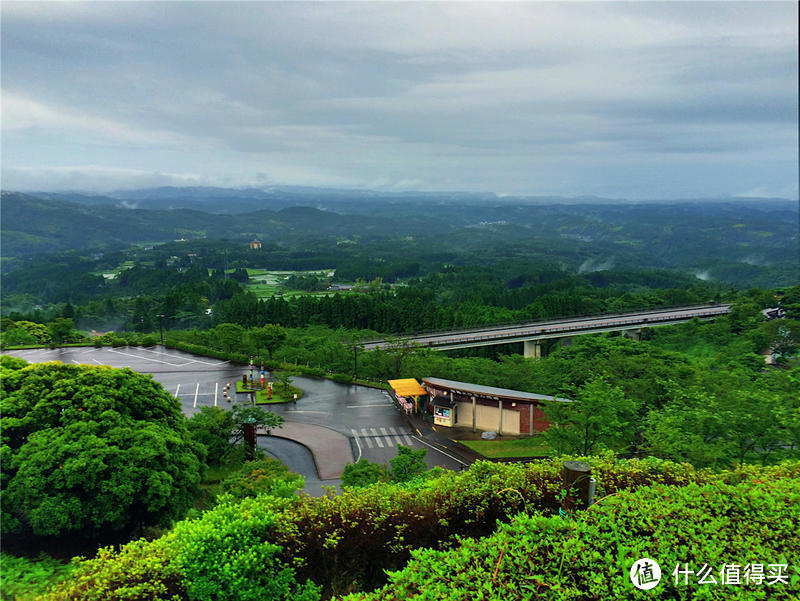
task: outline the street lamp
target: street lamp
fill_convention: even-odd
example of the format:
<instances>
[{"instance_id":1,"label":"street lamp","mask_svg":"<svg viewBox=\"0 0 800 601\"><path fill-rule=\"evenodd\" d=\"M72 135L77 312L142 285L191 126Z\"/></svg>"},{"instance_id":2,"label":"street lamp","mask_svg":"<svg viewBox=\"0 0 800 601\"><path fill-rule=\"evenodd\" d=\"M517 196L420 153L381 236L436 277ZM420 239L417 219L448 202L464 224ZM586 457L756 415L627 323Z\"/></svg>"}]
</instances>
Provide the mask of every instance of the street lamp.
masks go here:
<instances>
[{"instance_id":1,"label":"street lamp","mask_svg":"<svg viewBox=\"0 0 800 601\"><path fill-rule=\"evenodd\" d=\"M161 345L163 346L164 345L163 324L163 318L166 316L163 314L158 314L157 317L159 318L160 334Z\"/></svg>"}]
</instances>

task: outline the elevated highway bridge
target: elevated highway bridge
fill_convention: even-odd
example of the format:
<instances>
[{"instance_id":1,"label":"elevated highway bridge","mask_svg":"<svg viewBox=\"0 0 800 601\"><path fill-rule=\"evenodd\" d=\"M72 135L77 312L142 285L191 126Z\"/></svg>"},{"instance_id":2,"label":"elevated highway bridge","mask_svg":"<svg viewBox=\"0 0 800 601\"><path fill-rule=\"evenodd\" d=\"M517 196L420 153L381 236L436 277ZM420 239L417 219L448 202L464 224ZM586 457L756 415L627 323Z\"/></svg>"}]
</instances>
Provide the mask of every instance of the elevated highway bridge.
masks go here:
<instances>
[{"instance_id":1,"label":"elevated highway bridge","mask_svg":"<svg viewBox=\"0 0 800 601\"><path fill-rule=\"evenodd\" d=\"M448 331L401 337L395 340L376 340L363 343L364 350L388 348L407 343L436 350L448 350L520 342L524 342L524 356L529 357L541 357L543 340L612 331L632 331L633 336L637 339L643 328L676 324L694 319L707 320L730 312L731 306L725 303L649 310L626 313L588 316L466 330Z\"/></svg>"}]
</instances>

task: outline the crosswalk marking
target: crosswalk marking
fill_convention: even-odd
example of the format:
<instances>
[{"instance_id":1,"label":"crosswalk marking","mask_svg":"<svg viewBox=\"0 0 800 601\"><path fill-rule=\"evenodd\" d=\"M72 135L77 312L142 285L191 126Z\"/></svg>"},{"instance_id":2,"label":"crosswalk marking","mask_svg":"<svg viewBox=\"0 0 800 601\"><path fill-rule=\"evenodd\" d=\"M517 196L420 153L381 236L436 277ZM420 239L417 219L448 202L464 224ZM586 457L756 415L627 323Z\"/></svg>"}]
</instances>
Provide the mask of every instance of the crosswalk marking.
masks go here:
<instances>
[{"instance_id":1,"label":"crosswalk marking","mask_svg":"<svg viewBox=\"0 0 800 601\"><path fill-rule=\"evenodd\" d=\"M400 427L388 427L379 427L361 428L360 432L354 429L352 431L354 435L370 449L377 447L382 448L392 448L399 444L411 447L413 442L410 436L410 432L403 431Z\"/></svg>"},{"instance_id":2,"label":"crosswalk marking","mask_svg":"<svg viewBox=\"0 0 800 601\"><path fill-rule=\"evenodd\" d=\"M366 428L362 428L361 432L367 444L368 448L373 448L374 446L372 442L371 438L368 437L371 436L367 433Z\"/></svg>"},{"instance_id":3,"label":"crosswalk marking","mask_svg":"<svg viewBox=\"0 0 800 601\"><path fill-rule=\"evenodd\" d=\"M390 427L389 429L390 433L396 437L397 444L404 444L407 446L411 446L411 441L407 434L401 432L397 432L394 428Z\"/></svg>"}]
</instances>

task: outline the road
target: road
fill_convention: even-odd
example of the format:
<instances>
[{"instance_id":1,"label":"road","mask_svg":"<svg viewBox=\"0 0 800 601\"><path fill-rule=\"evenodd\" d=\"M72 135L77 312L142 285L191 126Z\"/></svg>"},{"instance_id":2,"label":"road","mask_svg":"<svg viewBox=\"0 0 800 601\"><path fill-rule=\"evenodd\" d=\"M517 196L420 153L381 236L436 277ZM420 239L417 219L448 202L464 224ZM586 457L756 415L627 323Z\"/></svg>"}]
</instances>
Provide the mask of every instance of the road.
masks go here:
<instances>
[{"instance_id":1,"label":"road","mask_svg":"<svg viewBox=\"0 0 800 601\"><path fill-rule=\"evenodd\" d=\"M261 406L283 416L287 421L317 425L334 430L349 439L352 450L352 459L365 458L373 462L388 464L397 454L397 444L428 449L426 459L430 467L439 466L448 469L460 469L460 464L454 457L428 444L415 432L411 430L403 414L396 408L386 391L361 386L345 385L323 379L296 377L291 382L305 392L303 398L295 404ZM191 416L205 406L231 407L232 403L226 402L222 393L229 382L235 391L235 382L248 372L248 366L190 354L157 346L146 348L137 347L101 348L78 347L55 349L34 349L5 351L8 355L18 356L30 362L60 361L66 363L128 367L137 372L150 374L180 401L184 414ZM305 447L289 441L277 442L260 436L259 443L307 479L307 491L321 484L337 484L335 480L320 481L309 452ZM235 402L243 402L246 395L231 393Z\"/></svg>"}]
</instances>

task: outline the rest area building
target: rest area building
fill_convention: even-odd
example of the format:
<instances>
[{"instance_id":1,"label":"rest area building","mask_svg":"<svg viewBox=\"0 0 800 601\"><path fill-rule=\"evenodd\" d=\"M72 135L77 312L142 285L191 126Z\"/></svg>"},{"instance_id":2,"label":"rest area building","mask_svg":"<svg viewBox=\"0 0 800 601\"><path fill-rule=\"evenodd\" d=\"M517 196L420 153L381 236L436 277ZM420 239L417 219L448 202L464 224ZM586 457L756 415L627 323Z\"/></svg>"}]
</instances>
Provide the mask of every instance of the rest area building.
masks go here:
<instances>
[{"instance_id":1,"label":"rest area building","mask_svg":"<svg viewBox=\"0 0 800 601\"><path fill-rule=\"evenodd\" d=\"M545 430L552 424L546 418L542 408L547 403L571 403L571 400L544 395L430 377L423 379L423 386L428 393L435 423L446 426L470 427L472 430L495 431L499 434L520 435L531 435Z\"/></svg>"}]
</instances>

